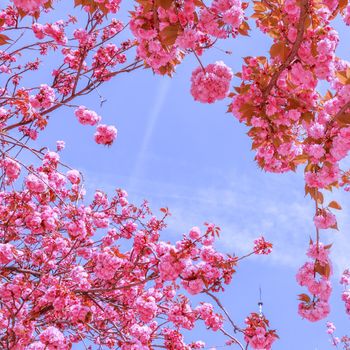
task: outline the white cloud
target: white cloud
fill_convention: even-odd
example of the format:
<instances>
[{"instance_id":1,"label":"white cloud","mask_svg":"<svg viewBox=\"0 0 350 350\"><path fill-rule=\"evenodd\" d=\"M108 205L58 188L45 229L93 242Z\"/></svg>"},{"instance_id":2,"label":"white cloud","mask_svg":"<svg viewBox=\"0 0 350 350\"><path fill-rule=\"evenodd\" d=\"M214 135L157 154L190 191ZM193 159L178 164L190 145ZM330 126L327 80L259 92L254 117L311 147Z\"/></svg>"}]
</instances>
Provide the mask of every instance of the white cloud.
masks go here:
<instances>
[{"instance_id":1,"label":"white cloud","mask_svg":"<svg viewBox=\"0 0 350 350\"><path fill-rule=\"evenodd\" d=\"M296 269L305 261L309 238L315 236L315 230L312 220L314 213L313 201L303 195L303 174L276 175L257 173L246 176L239 174L219 175L215 174L216 183L206 187L199 185L193 186L183 186L178 184L162 183L135 178L130 182L134 185L126 189L130 193L131 201L149 200L155 213L161 206L168 206L172 215L168 221L168 229L170 236L163 239L175 239L195 225L200 227L205 221L213 222L222 228L220 243L223 251L240 255L245 254L251 250L255 238L262 235L274 244L274 252L263 263L277 264ZM332 250L332 257L336 278L350 263L350 221L348 215L349 209L347 193L334 192L331 197L341 202L344 209L337 214L340 231L329 230L321 233L321 240L327 243L334 242ZM105 176L103 188L108 191L112 190L111 179ZM101 188L101 175L97 181Z\"/></svg>"}]
</instances>

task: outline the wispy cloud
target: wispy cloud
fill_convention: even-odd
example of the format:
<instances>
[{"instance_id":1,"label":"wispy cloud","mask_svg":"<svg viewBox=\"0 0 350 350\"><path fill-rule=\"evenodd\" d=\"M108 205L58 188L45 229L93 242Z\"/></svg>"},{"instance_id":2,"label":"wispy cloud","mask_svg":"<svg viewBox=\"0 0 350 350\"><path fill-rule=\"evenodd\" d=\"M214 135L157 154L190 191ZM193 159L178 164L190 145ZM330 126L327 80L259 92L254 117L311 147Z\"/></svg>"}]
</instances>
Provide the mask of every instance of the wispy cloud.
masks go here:
<instances>
[{"instance_id":1,"label":"wispy cloud","mask_svg":"<svg viewBox=\"0 0 350 350\"><path fill-rule=\"evenodd\" d=\"M312 220L314 213L313 203L309 198L305 198L302 192L303 186L303 174L293 174L285 176L273 176L261 173L247 174L230 173L220 175L215 173L216 182L209 186L198 184L194 186L184 186L180 184L162 183L136 177L131 181L132 185L127 188L133 202L148 198L154 211L167 204L172 215L169 219L168 224L169 238L175 239L195 225L199 226L206 221L213 222L221 227L222 233L219 242L223 251L234 253L238 255L248 253L252 248L254 239L262 234L274 244L274 251L270 258L265 260L267 263L283 265L295 269L306 260L305 254L310 237L314 237L315 231ZM332 194L332 198L342 203L343 210L337 213L340 228L339 232L332 230L322 232L322 240L327 243L334 242L332 253L335 272L337 276L350 264L350 221L347 214L350 208L348 202L347 194L339 191ZM110 181L105 177L103 187L107 190L112 189ZM101 187L101 176L98 181Z\"/></svg>"},{"instance_id":2,"label":"wispy cloud","mask_svg":"<svg viewBox=\"0 0 350 350\"><path fill-rule=\"evenodd\" d=\"M193 199L188 201L185 205L179 201L173 202L170 206L173 216L170 220L170 226L172 230L185 230L195 224L199 224L206 220L213 221L221 227L222 233L220 243L225 249L238 254L243 254L251 251L254 239L262 234L275 245L274 253L270 257L271 262L293 267L297 266L304 260L305 248L309 238L313 233L312 217L313 213L311 203L296 193L294 189L289 188L285 196L281 198L281 194L277 184L270 183L266 180L257 186L253 177L242 182L240 177L231 176L229 182L220 180L221 186L197 189L197 194Z\"/></svg>"},{"instance_id":3,"label":"wispy cloud","mask_svg":"<svg viewBox=\"0 0 350 350\"><path fill-rule=\"evenodd\" d=\"M269 260L272 263L282 264L289 267L295 268L305 261L305 254L310 237L315 237L315 230L312 220L314 213L313 204L309 198L304 198L300 191L300 186L293 186L293 179L273 185L268 179L259 185L265 189L257 193L253 177L247 181L248 188L242 186L240 178L231 178L230 184L225 188L219 187L203 188L198 190L197 204L193 200L191 205L184 205L177 201L171 208L174 214L170 225L172 229L184 230L207 219L211 219L222 228L221 244L227 249L238 254L242 254L252 249L253 240L258 236L263 235L274 244L274 251ZM343 210L337 213L339 231L329 230L321 232L321 239L327 243L334 243L332 250L332 259L336 276L340 274L346 267L350 267L350 222L348 214L350 209L346 193L338 191L332 194L331 199L336 199L343 205Z\"/></svg>"},{"instance_id":4,"label":"wispy cloud","mask_svg":"<svg viewBox=\"0 0 350 350\"><path fill-rule=\"evenodd\" d=\"M135 162L134 169L132 175L130 179L130 187L133 187L133 183L134 179L141 177L144 164L144 160L151 141L152 135L162 111L165 102L171 85L171 80L165 77L164 78L159 85L157 90L155 94L155 101L153 106L150 112L149 121L146 128L142 142L140 150Z\"/></svg>"}]
</instances>

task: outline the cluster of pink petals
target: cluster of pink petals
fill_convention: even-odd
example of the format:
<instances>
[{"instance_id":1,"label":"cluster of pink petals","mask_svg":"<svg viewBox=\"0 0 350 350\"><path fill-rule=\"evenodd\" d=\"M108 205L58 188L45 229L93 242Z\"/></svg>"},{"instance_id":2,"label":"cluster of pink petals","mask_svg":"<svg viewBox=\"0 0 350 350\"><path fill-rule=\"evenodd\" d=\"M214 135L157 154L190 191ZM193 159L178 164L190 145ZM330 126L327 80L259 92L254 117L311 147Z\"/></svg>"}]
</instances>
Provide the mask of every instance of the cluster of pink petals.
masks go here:
<instances>
[{"instance_id":1,"label":"cluster of pink petals","mask_svg":"<svg viewBox=\"0 0 350 350\"><path fill-rule=\"evenodd\" d=\"M305 294L301 295L298 310L300 316L307 319L312 322L318 321L328 316L330 311L329 300L332 289L330 281L331 269L329 258L329 247L325 247L322 243L314 244L312 243L308 251L307 255L315 261L305 263L299 270L296 276L297 281L300 286L305 286L313 297L311 298Z\"/></svg>"},{"instance_id":2,"label":"cluster of pink petals","mask_svg":"<svg viewBox=\"0 0 350 350\"><path fill-rule=\"evenodd\" d=\"M346 71L349 64L336 58L335 51L339 41L338 33L331 27L332 13L339 4L335 1L324 1L320 7L310 7L319 21L316 28L306 27L302 42L298 45L297 60L288 65L287 69L283 69L284 55L270 51L272 57L246 57L240 77L243 81L235 93L230 109L236 117L250 128L248 135L253 139L253 148L256 152L256 159L260 167L267 171L280 172L296 169L302 158L316 165L308 167L305 176L307 187L321 189L336 186L341 177L338 161L344 158L348 152L350 146L347 134L348 124L344 123L340 125L333 118L349 100L348 83L340 82L336 71ZM298 27L301 11L301 3L295 0L285 0L281 9L284 13L279 22L279 34L275 34L258 15L257 26L263 32L272 36L276 47L288 47L288 52L297 39ZM335 92L328 98L321 98L317 89L318 82L323 79L328 81ZM310 111L310 119L305 118L304 111ZM269 8L266 13L273 14L273 10ZM278 80L271 79L275 73ZM268 81L273 82L273 85L268 85ZM349 12L347 7L345 13Z\"/></svg>"},{"instance_id":3,"label":"cluster of pink petals","mask_svg":"<svg viewBox=\"0 0 350 350\"><path fill-rule=\"evenodd\" d=\"M26 12L29 12L38 11L42 5L44 5L47 0L13 0L14 5L18 8Z\"/></svg>"},{"instance_id":4,"label":"cluster of pink petals","mask_svg":"<svg viewBox=\"0 0 350 350\"><path fill-rule=\"evenodd\" d=\"M61 171L60 157L57 152L47 151L44 155L40 166L31 168L24 180L25 188L20 191L0 192L0 218L9 220L8 237L9 243L0 243L0 265L12 281L0 284L1 303L7 306L0 320L1 335L8 334L6 323L12 312L26 297L26 304L16 316L10 331L14 336L10 346L20 344L19 349L38 350L67 350L86 337L95 344L111 348L118 346L118 342L122 341L124 349L148 349L153 342L163 344L169 348L200 349L205 345L199 341L187 345L182 334L183 330L193 329L200 319L210 330L217 331L222 327L224 319L209 302L193 306L186 295L199 294L205 288L212 293L222 290L224 285L230 283L237 261L215 250L214 244L218 229L211 223L203 233L198 227L194 227L180 240L173 244L160 241L160 233L165 227L165 223L153 216L145 202L139 207L129 204L126 192L118 189L112 199L100 191L95 192L91 204L81 204L84 195L80 173L73 168L64 175ZM114 323L125 335L123 339L118 335L109 333L109 329ZM159 324L160 318L166 319L166 327ZM100 306L85 297L88 293ZM130 247L122 250L125 241ZM4 344L0 337L0 347ZM90 338L92 326L94 333Z\"/></svg>"},{"instance_id":5,"label":"cluster of pink petals","mask_svg":"<svg viewBox=\"0 0 350 350\"><path fill-rule=\"evenodd\" d=\"M251 349L256 349L261 350L259 349L264 349L268 350L271 349L272 345L275 340L275 337L270 335L266 331L263 327L256 327L254 335L249 338L249 345L253 348Z\"/></svg>"},{"instance_id":6,"label":"cluster of pink petals","mask_svg":"<svg viewBox=\"0 0 350 350\"><path fill-rule=\"evenodd\" d=\"M333 164L329 165L325 165L318 171L317 172L313 172L309 171L305 173L305 181L308 186L314 188L319 188L321 189L326 187L337 182L338 181L340 176L340 172L338 164Z\"/></svg>"},{"instance_id":7,"label":"cluster of pink petals","mask_svg":"<svg viewBox=\"0 0 350 350\"><path fill-rule=\"evenodd\" d=\"M215 313L211 304L207 303L202 303L201 305L196 308L196 310L199 314L202 320L205 322L206 326L214 330L215 331L219 330L223 325L223 317L220 315Z\"/></svg>"},{"instance_id":8,"label":"cluster of pink petals","mask_svg":"<svg viewBox=\"0 0 350 350\"><path fill-rule=\"evenodd\" d=\"M210 7L205 7L201 12L201 17L200 28L214 36L221 38L225 38L228 34L220 25L216 19L221 17L224 23L230 27L229 33L235 35L237 30L243 21L244 17L243 9L242 8L242 4L240 0L214 0Z\"/></svg>"},{"instance_id":9,"label":"cluster of pink petals","mask_svg":"<svg viewBox=\"0 0 350 350\"><path fill-rule=\"evenodd\" d=\"M203 234L198 227L193 227L183 239L173 244L159 241L159 233L166 225L152 216L146 204L138 208L128 203L126 192L121 190L110 200L102 191L97 191L90 206L75 204L85 195L81 185L81 175L76 169L70 170L64 175L58 170L61 165L59 154L48 150L44 155L40 167L32 168L25 178L25 190L0 194L0 218L7 217L9 208L15 208L10 218L10 229L13 236L9 243L0 244L0 263L14 277L11 282L0 285L1 302L9 306L8 311L22 299L28 297L27 306L18 314L13 329L16 335L14 341L29 350L68 350L73 344L81 341L81 336L88 337L90 323L101 336L92 339L94 343L110 347L117 346L116 335L109 335L103 324L121 322L127 338L122 349L147 349L154 339L159 317L168 319L167 326L160 329L166 347L171 345L185 349L199 349L205 345L199 341L186 345L181 330L193 328L199 319L215 332L221 328L224 320L209 303L202 303L197 307L192 307L188 298L178 293L180 288L187 294L199 294L205 287L213 293L223 289L222 285L230 283L236 262L233 258L217 252L213 246L218 229L212 224L207 224L207 229ZM98 302L104 306L100 308L85 299L86 292L93 295L95 290L104 297ZM132 241L132 250L121 253L119 244L121 239ZM124 305L120 310L108 304L112 297L116 304ZM0 321L1 328L6 330L7 313ZM13 245L13 241L18 242L20 235L26 243ZM100 238L94 244L92 239L96 233ZM13 203L24 203L21 208L15 207ZM66 321L57 325L57 319ZM7 162L2 162L0 166L4 168ZM26 272L33 278L26 279ZM23 273L15 272L19 267ZM58 197L58 204L53 205Z\"/></svg>"},{"instance_id":10,"label":"cluster of pink petals","mask_svg":"<svg viewBox=\"0 0 350 350\"><path fill-rule=\"evenodd\" d=\"M120 7L121 0L95 0L95 3L102 4L112 13L114 14L118 12ZM88 10L89 6L86 6L85 9Z\"/></svg>"},{"instance_id":11,"label":"cluster of pink petals","mask_svg":"<svg viewBox=\"0 0 350 350\"><path fill-rule=\"evenodd\" d=\"M244 12L242 4L240 0L215 0L210 4L204 6L194 1L177 2L164 7L160 6L156 13L147 7L143 6L138 6L133 14L130 27L139 44L137 48L137 53L140 58L157 73L164 74L171 74L175 66L181 62L184 55L194 51L197 55L201 55L206 48L215 40L237 35L240 26L244 20ZM157 25L154 24L154 19L157 15Z\"/></svg>"},{"instance_id":12,"label":"cluster of pink petals","mask_svg":"<svg viewBox=\"0 0 350 350\"><path fill-rule=\"evenodd\" d=\"M55 93L53 89L47 85L45 84L41 84L43 85L40 85L39 93L30 97L30 102L33 107L37 109L46 109L50 108L53 104L55 100Z\"/></svg>"},{"instance_id":13,"label":"cluster of pink petals","mask_svg":"<svg viewBox=\"0 0 350 350\"><path fill-rule=\"evenodd\" d=\"M65 147L65 141L59 140L60 141L56 141L56 145L57 151L60 151L64 149Z\"/></svg>"},{"instance_id":14,"label":"cluster of pink petals","mask_svg":"<svg viewBox=\"0 0 350 350\"><path fill-rule=\"evenodd\" d=\"M344 16L344 20L346 24L346 25L350 25L350 6L349 4L346 8Z\"/></svg>"},{"instance_id":15,"label":"cluster of pink petals","mask_svg":"<svg viewBox=\"0 0 350 350\"><path fill-rule=\"evenodd\" d=\"M130 29L139 42L137 49L137 55L141 58L157 73L161 73L160 69L166 66L175 59L181 60L180 57L178 48L174 45L170 46L166 48L162 45L161 40L157 31L154 27L152 22L153 20L153 11L151 11L144 13L143 7L138 7L130 23ZM164 29L166 27L170 25L167 12L171 12L173 17L172 22L176 23L178 19L176 14L170 8L165 14L162 8L158 8L158 16L164 15L164 21L160 17L160 27Z\"/></svg>"},{"instance_id":16,"label":"cluster of pink petals","mask_svg":"<svg viewBox=\"0 0 350 350\"><path fill-rule=\"evenodd\" d=\"M262 254L267 255L271 253L272 251L272 247L273 247L272 243L266 241L264 237L262 236L254 240L254 253L259 255Z\"/></svg>"},{"instance_id":17,"label":"cluster of pink petals","mask_svg":"<svg viewBox=\"0 0 350 350\"><path fill-rule=\"evenodd\" d=\"M332 148L330 152L334 159L338 161L346 157L350 149L350 128L348 127L340 130L338 135L333 139Z\"/></svg>"},{"instance_id":18,"label":"cluster of pink petals","mask_svg":"<svg viewBox=\"0 0 350 350\"><path fill-rule=\"evenodd\" d=\"M92 67L94 68L94 77L96 77L100 80L105 81L111 79L111 72L109 68L116 66L119 62L121 64L126 61L126 57L123 53L123 48L119 49L115 44L110 43L105 46L101 46L93 57Z\"/></svg>"},{"instance_id":19,"label":"cluster of pink petals","mask_svg":"<svg viewBox=\"0 0 350 350\"><path fill-rule=\"evenodd\" d=\"M81 124L85 125L89 125L93 126L97 124L101 121L101 117L95 112L91 110L89 110L84 106L79 106L79 108L75 110L75 114Z\"/></svg>"},{"instance_id":20,"label":"cluster of pink petals","mask_svg":"<svg viewBox=\"0 0 350 350\"><path fill-rule=\"evenodd\" d=\"M2 164L4 171L5 174L7 178L6 182L9 184L13 183L19 176L21 171L21 167L19 163L11 158L7 157L3 160Z\"/></svg>"},{"instance_id":21,"label":"cluster of pink petals","mask_svg":"<svg viewBox=\"0 0 350 350\"><path fill-rule=\"evenodd\" d=\"M97 125L97 129L94 135L95 142L98 144L108 145L108 146L112 144L116 138L117 136L117 130L114 126L110 126L103 124Z\"/></svg>"},{"instance_id":22,"label":"cluster of pink petals","mask_svg":"<svg viewBox=\"0 0 350 350\"><path fill-rule=\"evenodd\" d=\"M344 287L344 291L342 293L342 300L344 301L345 305L346 313L350 315L350 270L348 269L346 269L343 273L340 282Z\"/></svg>"},{"instance_id":23,"label":"cluster of pink petals","mask_svg":"<svg viewBox=\"0 0 350 350\"><path fill-rule=\"evenodd\" d=\"M244 320L247 326L244 331L244 338L247 343L252 349L259 350L270 350L274 342L278 337L274 330L269 330L268 325L269 323L265 316L260 314L252 313Z\"/></svg>"},{"instance_id":24,"label":"cluster of pink petals","mask_svg":"<svg viewBox=\"0 0 350 350\"><path fill-rule=\"evenodd\" d=\"M330 341L333 346L338 348L338 344L342 342L344 343L344 350L348 350L349 347L347 343L348 339L345 335L341 340L340 338L335 336L334 333L336 329L336 328L333 322L328 322L326 323L327 330L326 330L328 335L329 334L331 338Z\"/></svg>"},{"instance_id":25,"label":"cluster of pink petals","mask_svg":"<svg viewBox=\"0 0 350 350\"><path fill-rule=\"evenodd\" d=\"M31 192L36 193L41 193L46 191L48 186L48 178L46 174L44 173L40 173L36 174L32 173L27 176L27 177L25 181L26 186Z\"/></svg>"},{"instance_id":26,"label":"cluster of pink petals","mask_svg":"<svg viewBox=\"0 0 350 350\"><path fill-rule=\"evenodd\" d=\"M3 244L1 242L0 247L0 264L6 264L12 261L14 257L14 253L15 249L12 245L7 243Z\"/></svg>"},{"instance_id":27,"label":"cluster of pink petals","mask_svg":"<svg viewBox=\"0 0 350 350\"><path fill-rule=\"evenodd\" d=\"M81 177L79 171L72 169L73 170L69 170L66 175L67 175L67 179L73 184L78 184L80 183L80 179Z\"/></svg>"},{"instance_id":28,"label":"cluster of pink petals","mask_svg":"<svg viewBox=\"0 0 350 350\"><path fill-rule=\"evenodd\" d=\"M230 87L230 83L233 76L232 70L228 67L221 61L218 61L213 64L210 64L204 68L203 67L199 67L193 71L191 79L191 93L195 100L205 103L212 103L218 100L224 99L228 94Z\"/></svg>"},{"instance_id":29,"label":"cluster of pink petals","mask_svg":"<svg viewBox=\"0 0 350 350\"><path fill-rule=\"evenodd\" d=\"M111 145L117 137L117 129L112 125L98 124L94 135L94 139L97 144L107 145ZM89 110L84 106L80 106L75 110L75 114L79 122L83 125L89 125L94 126L100 122L101 118L95 111Z\"/></svg>"},{"instance_id":30,"label":"cluster of pink petals","mask_svg":"<svg viewBox=\"0 0 350 350\"><path fill-rule=\"evenodd\" d=\"M49 345L59 347L64 345L65 339L63 334L56 327L50 326L44 330L40 335L39 337L41 342L45 344L45 345Z\"/></svg>"},{"instance_id":31,"label":"cluster of pink petals","mask_svg":"<svg viewBox=\"0 0 350 350\"><path fill-rule=\"evenodd\" d=\"M334 227L337 223L335 215L333 214L328 210L319 210L319 212L314 218L314 222L316 227L320 229L326 229Z\"/></svg>"},{"instance_id":32,"label":"cluster of pink petals","mask_svg":"<svg viewBox=\"0 0 350 350\"><path fill-rule=\"evenodd\" d=\"M59 21L53 24L47 23L43 25L39 23L35 23L32 25L32 29L35 36L39 39L43 39L47 36L53 38L56 43L60 45L64 45L66 44L68 40L65 34L63 21Z\"/></svg>"},{"instance_id":33,"label":"cluster of pink petals","mask_svg":"<svg viewBox=\"0 0 350 350\"><path fill-rule=\"evenodd\" d=\"M327 333L329 334L333 334L336 329L335 325L331 322L327 322L326 325L327 329Z\"/></svg>"}]
</instances>

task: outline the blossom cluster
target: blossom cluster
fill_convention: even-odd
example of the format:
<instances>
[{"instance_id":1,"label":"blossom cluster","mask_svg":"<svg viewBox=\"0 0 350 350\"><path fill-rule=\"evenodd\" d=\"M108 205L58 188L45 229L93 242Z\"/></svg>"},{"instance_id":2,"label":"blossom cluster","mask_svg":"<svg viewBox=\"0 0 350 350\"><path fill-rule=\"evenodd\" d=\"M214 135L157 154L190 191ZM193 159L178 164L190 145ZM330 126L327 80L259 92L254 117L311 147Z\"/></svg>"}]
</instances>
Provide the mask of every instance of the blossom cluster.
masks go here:
<instances>
[{"instance_id":1,"label":"blossom cluster","mask_svg":"<svg viewBox=\"0 0 350 350\"><path fill-rule=\"evenodd\" d=\"M211 47L216 39L223 39L240 34L244 34L248 26L244 19L244 11L245 5L239 0L213 0L211 4L206 4L202 1L189 0L185 1L181 0L168 1L158 0L151 5L145 6L141 3L132 13L130 28L138 41L137 54L155 73L172 75L175 66L179 64L186 54L193 52L197 55L201 55L203 51Z\"/></svg>"},{"instance_id":2,"label":"blossom cluster","mask_svg":"<svg viewBox=\"0 0 350 350\"><path fill-rule=\"evenodd\" d=\"M113 143L117 136L117 129L112 125L109 126L104 124L100 124L96 126L96 131L94 135L94 139L97 144L110 145ZM81 124L94 126L100 122L101 118L95 111L89 110L84 106L80 106L76 109L75 114Z\"/></svg>"},{"instance_id":3,"label":"blossom cluster","mask_svg":"<svg viewBox=\"0 0 350 350\"><path fill-rule=\"evenodd\" d=\"M348 269L346 269L343 273L340 281L341 285L345 286L344 287L344 290L342 294L342 300L344 301L345 305L346 312L349 316L350 314L350 270Z\"/></svg>"},{"instance_id":4,"label":"blossom cluster","mask_svg":"<svg viewBox=\"0 0 350 350\"><path fill-rule=\"evenodd\" d=\"M281 9L274 3L265 4L257 3L255 9L256 23L261 30L274 38L274 43L270 51L271 58L262 57L247 57L239 75L243 82L232 95L233 99L230 109L236 117L250 128L248 135L252 138L257 161L264 170L275 172L283 172L295 169L299 164L308 162L305 172L305 177L307 193L311 193L318 189L330 188L341 181L339 161L345 157L349 151L348 130L347 122L343 121L349 100L348 87L345 77L349 64L337 59L334 53L339 41L338 33L330 26L332 13L335 9L334 4L323 2L320 8L306 1L298 2L290 0L285 2L283 9L285 16L281 17L279 32L275 32L272 24ZM335 93L322 97L317 90L317 83L327 79ZM306 18L310 19L317 18L317 27L306 24ZM293 59L297 56L298 60Z\"/></svg>"},{"instance_id":5,"label":"blossom cluster","mask_svg":"<svg viewBox=\"0 0 350 350\"><path fill-rule=\"evenodd\" d=\"M262 255L260 254L266 255L270 254L272 251L273 244L265 240L266 239L262 236L254 240L254 250L255 254Z\"/></svg>"},{"instance_id":6,"label":"blossom cluster","mask_svg":"<svg viewBox=\"0 0 350 350\"><path fill-rule=\"evenodd\" d=\"M205 345L199 340L187 345L181 330L192 330L200 320L212 331L217 331L223 327L224 318L210 303L199 300L198 305L193 305L189 297L203 293L217 293L230 283L238 262L237 258L218 252L214 246L220 229L213 224L207 224L204 230L194 227L175 243L167 243L159 239L168 213L159 219L152 214L146 202L137 207L129 203L127 193L119 188L111 199L101 191L96 191L91 204L83 202L85 192L80 172L74 168L63 174L60 154L52 150L37 154L41 159L41 166L21 169L16 161L7 156L0 164L6 175L3 183L13 189L0 192L0 220L5 223L0 232L0 248L0 303L2 310L0 321L0 347L34 350L55 349L68 350L74 344L86 339L97 345L109 347L120 346L124 349L148 349L153 343L162 344L169 349L199 349ZM12 186L18 179L20 171L24 177L24 188L16 191ZM64 149L61 140L58 149Z\"/></svg>"},{"instance_id":7,"label":"blossom cluster","mask_svg":"<svg viewBox=\"0 0 350 350\"><path fill-rule=\"evenodd\" d=\"M33 12L40 10L41 6L42 6L47 2L49 2L46 0L13 0L15 6L23 11L32 13Z\"/></svg>"},{"instance_id":8,"label":"blossom cluster","mask_svg":"<svg viewBox=\"0 0 350 350\"><path fill-rule=\"evenodd\" d=\"M349 2L321 1L318 5L310 0L287 0L281 3L259 1L254 3L254 18L260 31L273 39L273 44L269 51L270 56L245 57L241 72L235 75L242 81L230 95L233 99L228 111L249 128L248 134L252 141L252 148L256 153L255 159L260 167L266 171L278 173L296 170L301 164L305 164L305 193L313 199L316 208L314 218L317 238L319 242L320 229L338 228L337 221L332 209L340 210L341 206L335 200L325 206L323 191L340 187L349 192L350 172L342 169L343 159L348 155L350 148L349 136L350 132L350 63L337 57L335 52L339 43L339 36L332 23L337 14L342 14L347 25L349 17ZM302 294L298 312L305 318L315 321L325 317L329 312L329 294L331 289L329 280L330 266L329 258L322 266L317 256L314 262L307 262L298 273L298 282L308 288L313 297ZM329 89L324 95L319 89L320 83L328 85ZM320 277L317 281L312 275ZM324 249L319 245L320 253Z\"/></svg>"},{"instance_id":9,"label":"blossom cluster","mask_svg":"<svg viewBox=\"0 0 350 350\"><path fill-rule=\"evenodd\" d=\"M296 276L298 284L307 288L312 297L306 294L301 294L299 297L300 301L298 310L300 315L304 318L312 322L318 321L328 316L330 311L329 300L332 289L330 281L331 267L328 255L329 255L329 246L325 246L321 243L317 242L318 243L311 243L307 254L313 261L306 262L303 266L301 266Z\"/></svg>"},{"instance_id":10,"label":"blossom cluster","mask_svg":"<svg viewBox=\"0 0 350 350\"><path fill-rule=\"evenodd\" d=\"M245 338L246 341L252 349L259 350L261 349L270 350L274 342L278 337L275 330L269 330L269 321L262 315L256 313L252 313L246 318L245 322L247 326L244 330Z\"/></svg>"},{"instance_id":11,"label":"blossom cluster","mask_svg":"<svg viewBox=\"0 0 350 350\"><path fill-rule=\"evenodd\" d=\"M195 100L205 103L212 103L218 100L224 99L228 95L230 87L230 83L233 76L232 70L221 61L213 63L215 64L210 64L206 67L199 67L193 71L191 81L191 93Z\"/></svg>"},{"instance_id":12,"label":"blossom cluster","mask_svg":"<svg viewBox=\"0 0 350 350\"><path fill-rule=\"evenodd\" d=\"M38 137L38 133L47 126L49 115L62 106L76 107L76 115L80 123L87 125L96 125L100 120L100 116L83 106L71 105L69 102L96 89L101 83L110 79L121 72L128 72L141 67L133 64L129 67L122 66L127 60L126 52L136 44L131 39L121 40L118 44L110 42L124 29L124 24L116 18L102 20L102 15L115 14L119 11L120 0L104 0L98 1L90 0L76 1L74 5L83 5L85 10L91 14L91 27L86 27L73 16L67 14L67 19L59 19L50 23L42 16L44 12L51 12L54 19L55 17L53 0L33 0L29 1L13 0L13 4L6 5L0 11L0 45L3 45L3 38L9 38L1 33L15 31L20 21L24 22L20 26L23 30L28 44L9 53L5 50L0 50L0 71L4 79L4 83L0 90L0 108L1 128L7 132L13 129L34 140ZM49 70L49 74L45 74L46 82L29 88L20 85L22 80L42 68L44 60L51 63L44 68ZM116 129L112 126L101 125L97 130L95 136L96 143L110 145L116 137ZM47 59L48 55L52 55L54 59ZM31 52L36 52L34 58Z\"/></svg>"},{"instance_id":13,"label":"blossom cluster","mask_svg":"<svg viewBox=\"0 0 350 350\"><path fill-rule=\"evenodd\" d=\"M341 345L343 349L344 350L349 350L350 348L350 337L346 335L341 337L335 336L335 332L336 328L333 322L327 322L326 326L327 328L327 334L329 334L331 343L334 347L339 348Z\"/></svg>"},{"instance_id":14,"label":"blossom cluster","mask_svg":"<svg viewBox=\"0 0 350 350\"><path fill-rule=\"evenodd\" d=\"M334 333L336 329L335 325L331 322L327 322L326 324L327 330L327 334L329 334L331 338L331 341L333 346L337 346L340 342L340 340L339 338L334 336Z\"/></svg>"}]
</instances>

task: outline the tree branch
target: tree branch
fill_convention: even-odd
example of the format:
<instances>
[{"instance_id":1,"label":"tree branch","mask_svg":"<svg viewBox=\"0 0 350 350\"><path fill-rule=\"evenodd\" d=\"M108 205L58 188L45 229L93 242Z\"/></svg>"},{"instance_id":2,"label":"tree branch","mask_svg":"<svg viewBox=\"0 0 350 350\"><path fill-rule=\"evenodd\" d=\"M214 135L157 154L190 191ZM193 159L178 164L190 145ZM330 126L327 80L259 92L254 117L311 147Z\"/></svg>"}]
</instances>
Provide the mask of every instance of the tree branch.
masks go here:
<instances>
[{"instance_id":1,"label":"tree branch","mask_svg":"<svg viewBox=\"0 0 350 350\"><path fill-rule=\"evenodd\" d=\"M300 6L301 10L298 24L297 29L297 36L292 48L289 54L284 63L280 65L276 72L273 75L269 83L263 92L263 96L264 100L268 97L271 91L275 85L278 79L281 74L292 62L296 56L300 46L304 37L305 28L305 24L308 12L308 0L302 0Z\"/></svg>"}]
</instances>

